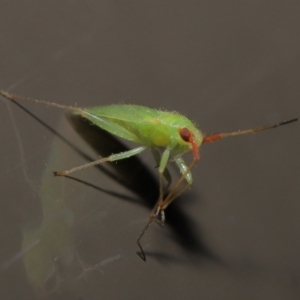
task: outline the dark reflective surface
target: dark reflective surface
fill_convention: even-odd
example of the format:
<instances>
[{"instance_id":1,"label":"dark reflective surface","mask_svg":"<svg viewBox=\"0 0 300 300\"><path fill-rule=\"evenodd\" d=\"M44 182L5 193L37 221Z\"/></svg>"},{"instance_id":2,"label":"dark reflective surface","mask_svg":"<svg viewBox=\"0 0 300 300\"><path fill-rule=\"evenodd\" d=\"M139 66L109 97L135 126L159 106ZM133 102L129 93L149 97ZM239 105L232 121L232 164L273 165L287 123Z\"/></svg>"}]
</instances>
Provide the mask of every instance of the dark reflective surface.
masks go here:
<instances>
[{"instance_id":1,"label":"dark reflective surface","mask_svg":"<svg viewBox=\"0 0 300 300\"><path fill-rule=\"evenodd\" d=\"M167 224L163 229L153 224L142 241L148 259L145 264L137 254L136 238L145 225L158 193L155 163L149 151L130 160L83 170L70 178L54 178L51 172L70 168L123 149L119 141L82 121L69 123L63 111L23 102L25 111L1 98L0 155L0 298L7 299L243 299L298 299L300 274L299 203L299 125L295 123L264 133L226 140L202 147L200 161L193 171L194 183L191 190L180 197L166 211ZM205 133L228 131L269 124L299 116L300 107L299 96L300 53L299 26L300 4L269 1L207 3L98 1L94 2L55 2L23 1L2 3L0 15L0 34L1 88L19 94L82 107L119 103L132 103L178 111L194 120ZM176 168L170 167L171 172L176 174Z\"/></svg>"}]
</instances>

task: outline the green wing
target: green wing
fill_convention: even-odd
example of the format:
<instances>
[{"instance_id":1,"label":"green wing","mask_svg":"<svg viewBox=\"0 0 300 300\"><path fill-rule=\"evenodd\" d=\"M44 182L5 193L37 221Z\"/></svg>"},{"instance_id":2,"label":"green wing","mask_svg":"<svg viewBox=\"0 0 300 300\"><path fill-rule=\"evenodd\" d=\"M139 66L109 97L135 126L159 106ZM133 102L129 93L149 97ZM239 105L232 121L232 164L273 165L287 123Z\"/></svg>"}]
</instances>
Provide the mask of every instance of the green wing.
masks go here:
<instances>
[{"instance_id":1,"label":"green wing","mask_svg":"<svg viewBox=\"0 0 300 300\"><path fill-rule=\"evenodd\" d=\"M125 104L121 105L114 105L99 107L88 109L88 111L96 115L114 120L120 120L120 121L140 123L151 122L155 118L159 118L162 114L167 113L162 111L154 109L147 107L136 105L130 105Z\"/></svg>"},{"instance_id":2,"label":"green wing","mask_svg":"<svg viewBox=\"0 0 300 300\"><path fill-rule=\"evenodd\" d=\"M80 110L76 112L86 118L94 124L114 135L136 143L143 144L140 138L136 135L134 131L128 130L131 126L126 127L118 122L119 121L126 124L139 123L144 124L148 121L150 124L153 118L159 117L159 111L146 107L135 105L113 105L109 106L106 106Z\"/></svg>"}]
</instances>

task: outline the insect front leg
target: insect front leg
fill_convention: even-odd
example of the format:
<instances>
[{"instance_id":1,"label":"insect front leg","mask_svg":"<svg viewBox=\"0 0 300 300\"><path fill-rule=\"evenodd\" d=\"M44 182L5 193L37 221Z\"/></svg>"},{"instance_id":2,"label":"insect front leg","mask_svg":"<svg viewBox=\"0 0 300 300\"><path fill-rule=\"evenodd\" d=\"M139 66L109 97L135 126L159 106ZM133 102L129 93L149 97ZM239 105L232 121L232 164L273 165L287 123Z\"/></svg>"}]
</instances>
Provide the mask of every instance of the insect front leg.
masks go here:
<instances>
[{"instance_id":1,"label":"insect front leg","mask_svg":"<svg viewBox=\"0 0 300 300\"><path fill-rule=\"evenodd\" d=\"M56 176L65 176L69 175L69 174L83 169L96 165L109 161L111 162L131 157L142 152L143 151L147 148L146 146L142 146L127 151L115 154L113 154L105 158L101 158L95 161L67 170L64 171L54 172L55 177Z\"/></svg>"},{"instance_id":2,"label":"insect front leg","mask_svg":"<svg viewBox=\"0 0 300 300\"><path fill-rule=\"evenodd\" d=\"M193 160L191 164L187 167L187 166L184 161L181 157L176 157L175 161L180 170L181 174L182 174L180 178L166 197L161 204L161 210L165 210L170 203L186 190L191 186L193 180L192 177L191 170L197 161L196 159ZM180 189L181 184L185 179L188 183Z\"/></svg>"},{"instance_id":3,"label":"insect front leg","mask_svg":"<svg viewBox=\"0 0 300 300\"><path fill-rule=\"evenodd\" d=\"M179 169L181 174L184 175L185 179L189 185L191 185L193 181L192 175L191 171L187 171L188 169L188 167L185 162L182 158L183 157L177 157L176 159L175 157L175 162L177 165Z\"/></svg>"}]
</instances>

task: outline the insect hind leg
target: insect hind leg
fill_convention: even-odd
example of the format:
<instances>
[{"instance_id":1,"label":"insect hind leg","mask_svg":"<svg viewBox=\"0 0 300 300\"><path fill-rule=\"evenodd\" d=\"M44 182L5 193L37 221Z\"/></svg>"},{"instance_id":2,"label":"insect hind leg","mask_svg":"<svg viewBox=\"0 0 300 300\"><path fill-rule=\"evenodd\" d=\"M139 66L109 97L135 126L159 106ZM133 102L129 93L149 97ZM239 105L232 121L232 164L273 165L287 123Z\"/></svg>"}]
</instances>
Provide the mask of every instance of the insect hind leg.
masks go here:
<instances>
[{"instance_id":1,"label":"insect hind leg","mask_svg":"<svg viewBox=\"0 0 300 300\"><path fill-rule=\"evenodd\" d=\"M55 176L66 176L70 174L71 173L87 168L93 166L109 161L110 162L128 158L137 154L138 154L143 151L147 148L146 146L142 146L127 151L115 154L113 154L107 157L98 159L98 160L90 162L80 166L75 167L71 169L63 171L53 172Z\"/></svg>"}]
</instances>

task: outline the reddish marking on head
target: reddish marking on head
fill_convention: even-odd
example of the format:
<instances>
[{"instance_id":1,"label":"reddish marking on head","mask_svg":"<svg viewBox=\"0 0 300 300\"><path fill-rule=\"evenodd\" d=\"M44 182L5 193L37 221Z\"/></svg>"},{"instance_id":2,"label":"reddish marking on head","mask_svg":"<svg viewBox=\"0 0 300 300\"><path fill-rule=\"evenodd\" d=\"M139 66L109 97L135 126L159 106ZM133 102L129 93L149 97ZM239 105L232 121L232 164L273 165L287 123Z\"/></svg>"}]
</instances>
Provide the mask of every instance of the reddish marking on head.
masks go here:
<instances>
[{"instance_id":1,"label":"reddish marking on head","mask_svg":"<svg viewBox=\"0 0 300 300\"><path fill-rule=\"evenodd\" d=\"M194 135L191 133L189 129L185 128L181 128L180 130L179 128L179 133L181 138L186 142L192 143L191 144L194 157L194 159L198 160L199 158L199 153L197 145L194 139Z\"/></svg>"},{"instance_id":2,"label":"reddish marking on head","mask_svg":"<svg viewBox=\"0 0 300 300\"><path fill-rule=\"evenodd\" d=\"M203 144L205 142L212 142L216 141L220 139L222 139L223 136L220 134L212 134L214 135L205 136L203 140Z\"/></svg>"}]
</instances>

